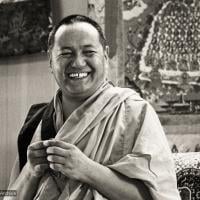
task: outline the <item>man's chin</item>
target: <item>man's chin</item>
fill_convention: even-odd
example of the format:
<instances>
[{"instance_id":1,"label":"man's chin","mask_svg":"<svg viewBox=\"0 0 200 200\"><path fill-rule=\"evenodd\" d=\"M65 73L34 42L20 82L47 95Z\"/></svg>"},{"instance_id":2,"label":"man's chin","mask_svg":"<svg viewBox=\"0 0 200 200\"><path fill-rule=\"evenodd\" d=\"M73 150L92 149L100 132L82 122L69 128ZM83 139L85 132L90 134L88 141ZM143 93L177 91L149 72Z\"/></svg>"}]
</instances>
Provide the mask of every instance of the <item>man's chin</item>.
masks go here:
<instances>
[{"instance_id":1,"label":"man's chin","mask_svg":"<svg viewBox=\"0 0 200 200\"><path fill-rule=\"evenodd\" d=\"M79 90L81 91L77 90L75 90L65 93L66 97L76 100L84 100L90 97L95 91L96 90L92 91L94 90Z\"/></svg>"},{"instance_id":2,"label":"man's chin","mask_svg":"<svg viewBox=\"0 0 200 200\"><path fill-rule=\"evenodd\" d=\"M88 98L94 94L99 88L103 83L105 81L100 81L102 82L97 82L100 84L95 84L94 86L94 83L82 85L82 87L80 87L80 85L76 87L72 86L73 87L69 87L69 85L65 88L63 92L64 92L64 96L65 94L67 98L68 97L72 99L76 99L79 100L77 99L83 100Z\"/></svg>"}]
</instances>

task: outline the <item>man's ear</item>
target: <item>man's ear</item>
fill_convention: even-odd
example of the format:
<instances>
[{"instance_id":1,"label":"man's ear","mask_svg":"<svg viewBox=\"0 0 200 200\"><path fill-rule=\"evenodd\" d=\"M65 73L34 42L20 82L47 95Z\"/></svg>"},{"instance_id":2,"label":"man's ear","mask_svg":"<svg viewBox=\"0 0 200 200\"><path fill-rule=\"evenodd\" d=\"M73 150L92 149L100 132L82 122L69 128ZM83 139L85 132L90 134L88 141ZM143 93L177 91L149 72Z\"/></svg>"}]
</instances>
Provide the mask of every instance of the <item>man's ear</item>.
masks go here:
<instances>
[{"instance_id":1,"label":"man's ear","mask_svg":"<svg viewBox=\"0 0 200 200\"><path fill-rule=\"evenodd\" d=\"M105 51L105 56L108 61L109 59L109 46L106 46L105 49L104 53Z\"/></svg>"},{"instance_id":2,"label":"man's ear","mask_svg":"<svg viewBox=\"0 0 200 200\"><path fill-rule=\"evenodd\" d=\"M49 63L49 67L52 73L52 55L50 50L47 51L47 52Z\"/></svg>"},{"instance_id":3,"label":"man's ear","mask_svg":"<svg viewBox=\"0 0 200 200\"><path fill-rule=\"evenodd\" d=\"M105 77L104 77L107 81L108 77L109 71L108 73L109 67L109 46L106 46L104 51L105 61L104 65L105 69Z\"/></svg>"}]
</instances>

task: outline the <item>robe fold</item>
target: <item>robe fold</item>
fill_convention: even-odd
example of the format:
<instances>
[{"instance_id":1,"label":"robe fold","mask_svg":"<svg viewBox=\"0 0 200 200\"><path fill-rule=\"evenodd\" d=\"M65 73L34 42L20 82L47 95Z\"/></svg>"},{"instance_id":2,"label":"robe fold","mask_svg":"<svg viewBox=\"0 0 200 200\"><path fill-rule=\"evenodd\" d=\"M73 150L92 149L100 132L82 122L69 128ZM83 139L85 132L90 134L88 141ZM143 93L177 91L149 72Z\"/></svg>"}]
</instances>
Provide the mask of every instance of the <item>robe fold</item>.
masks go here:
<instances>
[{"instance_id":1,"label":"robe fold","mask_svg":"<svg viewBox=\"0 0 200 200\"><path fill-rule=\"evenodd\" d=\"M55 138L75 145L86 155L91 159L131 179L138 179L143 181L148 188L154 200L180 200L179 194L177 188L175 171L171 153L164 132L157 116L151 105L140 97L137 93L130 89L114 87L108 83L104 83L97 91L78 108L72 113L66 121L62 121L62 104L59 99L59 94L54 99L54 119L56 134ZM54 171L49 171L42 177L34 200L102 200L106 198L96 190L88 185L77 181L73 181L61 174ZM41 119L33 135L32 142L34 142L42 139L41 133L44 128Z\"/></svg>"}]
</instances>

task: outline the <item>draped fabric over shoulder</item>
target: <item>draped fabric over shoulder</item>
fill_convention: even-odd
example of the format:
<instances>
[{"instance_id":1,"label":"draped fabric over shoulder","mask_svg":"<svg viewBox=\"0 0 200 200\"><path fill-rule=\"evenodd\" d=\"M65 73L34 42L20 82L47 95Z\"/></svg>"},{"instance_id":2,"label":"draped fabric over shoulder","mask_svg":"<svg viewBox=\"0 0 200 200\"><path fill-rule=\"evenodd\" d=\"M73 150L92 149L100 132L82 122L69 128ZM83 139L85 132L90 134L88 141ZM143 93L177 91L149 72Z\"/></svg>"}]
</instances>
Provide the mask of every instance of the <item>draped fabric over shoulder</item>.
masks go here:
<instances>
[{"instance_id":1,"label":"draped fabric over shoulder","mask_svg":"<svg viewBox=\"0 0 200 200\"><path fill-rule=\"evenodd\" d=\"M83 153L93 160L110 168L131 179L142 179L149 189L152 195L154 200L180 200L176 184L176 179L173 162L166 138L157 116L151 106L138 95L137 93L130 89L120 88L111 86L109 83L105 83L96 93L84 102L79 108L75 110L64 123L62 119L62 106L57 94L54 100L55 112L54 120L57 132L55 138L75 145L80 148ZM46 199L51 200L102 200L106 198L93 188L81 182L69 180L66 176L50 171L45 174L40 181L35 200L42 200ZM40 123L34 135L32 142L40 139L41 123Z\"/></svg>"}]
</instances>

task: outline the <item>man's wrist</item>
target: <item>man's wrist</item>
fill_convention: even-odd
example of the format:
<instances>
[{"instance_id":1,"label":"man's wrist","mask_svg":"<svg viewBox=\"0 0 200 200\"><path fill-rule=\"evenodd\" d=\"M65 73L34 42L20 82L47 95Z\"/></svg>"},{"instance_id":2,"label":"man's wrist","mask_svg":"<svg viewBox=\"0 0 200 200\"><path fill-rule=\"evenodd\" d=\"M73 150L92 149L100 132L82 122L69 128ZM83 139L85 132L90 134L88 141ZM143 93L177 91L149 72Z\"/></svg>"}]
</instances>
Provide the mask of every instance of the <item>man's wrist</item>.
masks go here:
<instances>
[{"instance_id":1,"label":"man's wrist","mask_svg":"<svg viewBox=\"0 0 200 200\"><path fill-rule=\"evenodd\" d=\"M100 176L105 173L105 174L109 173L109 169L107 167L100 164L92 160L89 165L88 168L87 173L86 173L84 178L83 181L84 182L92 186L94 186L98 183L101 178L104 178Z\"/></svg>"},{"instance_id":2,"label":"man's wrist","mask_svg":"<svg viewBox=\"0 0 200 200\"><path fill-rule=\"evenodd\" d=\"M29 164L28 162L25 166L25 170L24 168L25 172L25 175L28 180L32 180L36 181L40 180L42 175L40 175L36 173L32 170L30 165Z\"/></svg>"}]
</instances>

